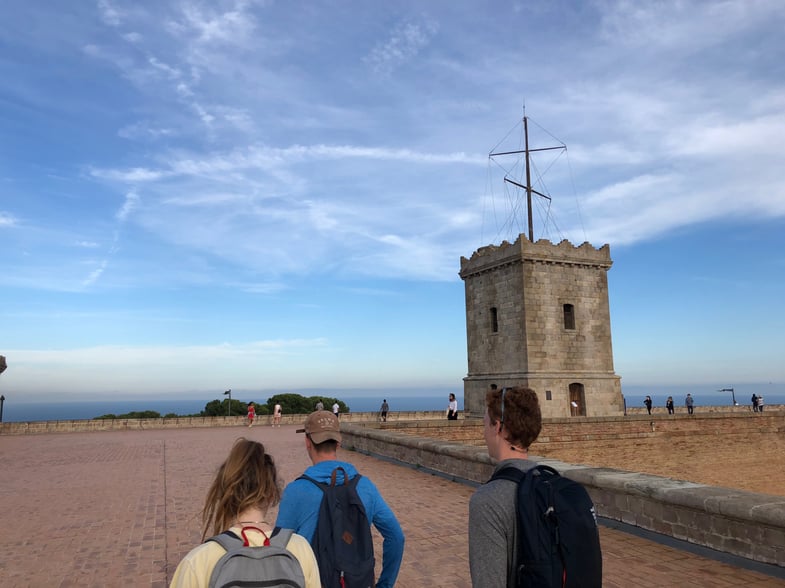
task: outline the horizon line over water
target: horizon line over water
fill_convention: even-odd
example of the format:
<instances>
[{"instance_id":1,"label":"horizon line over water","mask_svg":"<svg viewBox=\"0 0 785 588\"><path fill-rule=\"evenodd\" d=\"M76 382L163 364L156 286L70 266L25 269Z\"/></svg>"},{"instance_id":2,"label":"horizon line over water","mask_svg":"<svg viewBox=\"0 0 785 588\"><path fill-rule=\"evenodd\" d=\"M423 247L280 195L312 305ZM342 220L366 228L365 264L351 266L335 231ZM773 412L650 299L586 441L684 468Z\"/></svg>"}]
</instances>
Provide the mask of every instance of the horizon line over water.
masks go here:
<instances>
[{"instance_id":1,"label":"horizon line over water","mask_svg":"<svg viewBox=\"0 0 785 588\"><path fill-rule=\"evenodd\" d=\"M3 422L51 421L56 420L85 420L108 414L123 414L151 410L163 415L174 413L180 415L190 415L199 414L208 402L225 397L206 399L204 395L178 398L161 399L147 395L136 398L119 398L113 393L114 399L59 401L42 401L20 402L7 392L3 392L6 397L3 413ZM337 397L348 406L351 412L378 412L383 399L387 399L391 411L438 411L447 409L449 392L455 392L460 411L464 409L463 391L450 387L440 388L429 388L424 392L414 389L383 389L356 391L320 389L302 390L295 392L305 396ZM664 406L667 396L672 396L677 407L683 406L686 395L690 391L695 401L695 406L732 406L732 393L720 392L715 386L699 385L628 385L622 389L627 408L642 407L645 396L650 395L655 406ZM785 404L785 384L746 384L733 387L738 405L749 405L752 393L764 396L766 404ZM266 396L257 392L236 390L243 398L232 397L245 402L245 398L264 404L270 396L286 392L277 391Z\"/></svg>"}]
</instances>

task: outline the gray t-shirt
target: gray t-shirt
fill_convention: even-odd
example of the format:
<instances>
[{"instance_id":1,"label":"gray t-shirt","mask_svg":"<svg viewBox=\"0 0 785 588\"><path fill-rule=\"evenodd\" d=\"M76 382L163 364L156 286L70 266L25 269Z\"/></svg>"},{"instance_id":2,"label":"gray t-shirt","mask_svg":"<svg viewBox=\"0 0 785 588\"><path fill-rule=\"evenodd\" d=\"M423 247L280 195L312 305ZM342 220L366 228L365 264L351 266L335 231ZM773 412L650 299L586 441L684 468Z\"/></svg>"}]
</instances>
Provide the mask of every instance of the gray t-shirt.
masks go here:
<instances>
[{"instance_id":1,"label":"gray t-shirt","mask_svg":"<svg viewBox=\"0 0 785 588\"><path fill-rule=\"evenodd\" d=\"M516 507L517 485L513 482L506 480L496 480L480 486L470 499L468 532L469 538L469 556L470 570L473 588L505 588L512 584L512 574L517 550ZM509 459L499 462L494 469L494 472L511 465L525 471L535 466L535 462L522 459Z\"/></svg>"}]
</instances>

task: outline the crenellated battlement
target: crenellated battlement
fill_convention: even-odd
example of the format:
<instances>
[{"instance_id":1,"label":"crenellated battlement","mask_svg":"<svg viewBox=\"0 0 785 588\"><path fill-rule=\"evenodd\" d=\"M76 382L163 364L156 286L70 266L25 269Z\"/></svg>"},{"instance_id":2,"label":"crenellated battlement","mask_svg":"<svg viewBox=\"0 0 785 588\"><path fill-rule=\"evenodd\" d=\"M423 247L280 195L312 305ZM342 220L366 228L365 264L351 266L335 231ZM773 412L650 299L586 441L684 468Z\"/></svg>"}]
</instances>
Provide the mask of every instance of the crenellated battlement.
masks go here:
<instances>
[{"instance_id":1,"label":"crenellated battlement","mask_svg":"<svg viewBox=\"0 0 785 588\"><path fill-rule=\"evenodd\" d=\"M578 246L573 245L569 240L565 239L556 244L546 239L540 239L533 243L528 240L524 234L520 234L514 243L505 240L499 245L487 245L476 250L469 259L461 257L461 277L511 263L525 261L577 265L587 265L609 269L612 265L609 245L606 244L597 249L587 241Z\"/></svg>"}]
</instances>

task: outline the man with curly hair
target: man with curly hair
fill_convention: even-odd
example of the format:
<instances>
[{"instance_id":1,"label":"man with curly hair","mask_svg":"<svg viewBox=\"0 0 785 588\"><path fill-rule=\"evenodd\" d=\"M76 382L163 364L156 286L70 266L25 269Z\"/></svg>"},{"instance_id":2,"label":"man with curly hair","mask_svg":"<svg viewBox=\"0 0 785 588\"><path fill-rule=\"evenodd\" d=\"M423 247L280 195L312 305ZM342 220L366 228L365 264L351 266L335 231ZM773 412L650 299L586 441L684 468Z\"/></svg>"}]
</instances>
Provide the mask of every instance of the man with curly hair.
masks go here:
<instances>
[{"instance_id":1,"label":"man with curly hair","mask_svg":"<svg viewBox=\"0 0 785 588\"><path fill-rule=\"evenodd\" d=\"M516 553L518 553L516 521L517 484L508 480L498 479L489 482L479 487L470 500L469 513L469 560L473 588L502 588L515 585ZM542 420L537 394L532 389L521 387L492 389L485 394L484 435L490 457L497 461L494 472L510 466L526 471L537 464L528 460L528 449L541 432Z\"/></svg>"}]
</instances>

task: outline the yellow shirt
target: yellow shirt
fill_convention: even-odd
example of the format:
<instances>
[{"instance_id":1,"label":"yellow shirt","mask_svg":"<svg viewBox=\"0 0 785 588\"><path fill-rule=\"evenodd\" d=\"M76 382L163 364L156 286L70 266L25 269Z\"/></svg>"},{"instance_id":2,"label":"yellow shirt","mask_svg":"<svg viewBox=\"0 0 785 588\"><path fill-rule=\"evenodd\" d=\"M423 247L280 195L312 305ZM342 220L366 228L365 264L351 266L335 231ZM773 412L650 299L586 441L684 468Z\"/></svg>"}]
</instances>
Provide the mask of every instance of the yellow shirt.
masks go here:
<instances>
[{"instance_id":1,"label":"yellow shirt","mask_svg":"<svg viewBox=\"0 0 785 588\"><path fill-rule=\"evenodd\" d=\"M217 562L226 552L218 543L211 541L197 546L188 553L179 564L172 579L170 588L207 588L212 571ZM305 538L297 534L293 534L285 548L292 553L301 565L305 579L305 588L321 588L318 566L313 552L310 545ZM259 533L250 531L247 535L250 546L263 546L264 537ZM233 527L229 529L240 538L242 530L238 527Z\"/></svg>"}]
</instances>

